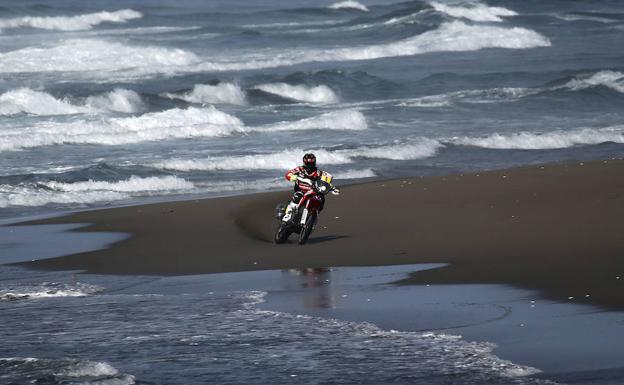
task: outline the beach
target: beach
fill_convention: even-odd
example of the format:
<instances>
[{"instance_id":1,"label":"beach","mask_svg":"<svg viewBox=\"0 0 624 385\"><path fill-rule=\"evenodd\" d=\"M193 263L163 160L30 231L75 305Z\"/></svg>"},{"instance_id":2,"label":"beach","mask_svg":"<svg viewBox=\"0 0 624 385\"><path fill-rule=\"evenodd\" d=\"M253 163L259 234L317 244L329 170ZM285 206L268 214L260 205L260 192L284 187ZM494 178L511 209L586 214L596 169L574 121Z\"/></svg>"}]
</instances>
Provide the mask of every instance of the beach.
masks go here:
<instances>
[{"instance_id":1,"label":"beach","mask_svg":"<svg viewBox=\"0 0 624 385\"><path fill-rule=\"evenodd\" d=\"M369 182L344 187L340 196L330 196L309 243L301 247L293 241L285 245L276 245L271 241L275 227L274 206L289 199L289 192L264 193L233 197L172 202L89 211L27 223L32 224L84 223L89 225L73 231L129 233L130 237L103 250L26 263L28 267L122 274L193 274L270 269L342 266L364 266L424 263L447 263L447 267L419 273L401 283L500 283L538 290L547 298L557 300L575 300L612 309L624 309L620 276L624 276L622 224L624 181L621 177L624 165L620 159L576 164L538 165L506 170L432 177Z\"/></svg>"},{"instance_id":2,"label":"beach","mask_svg":"<svg viewBox=\"0 0 624 385\"><path fill-rule=\"evenodd\" d=\"M561 383L605 383L621 376L620 345L623 300L620 275L623 270L621 225L624 160L610 160L584 163L540 165L476 173L368 182L344 186L339 196L330 196L308 245L299 246L294 239L282 246L272 243L273 207L290 196L287 191L200 200L191 200L77 212L69 215L13 224L9 228L32 230L61 225L67 235L107 234L93 250L56 257L13 263L13 267L68 277L86 287L106 287L102 293L94 289L93 300L108 304L110 293L164 293L166 299L180 290L193 296L203 293L265 293L257 307L279 314L311 316L310 320L340 320L343 329L371 323L384 330L407 332L410 340L432 332L442 335L461 335L466 343L496 342L495 355L521 366L513 369L507 364L499 364L529 381L555 380ZM61 245L41 232L42 245ZM158 302L146 306L166 310L167 303ZM495 348L472 346L487 352ZM486 354L483 360L500 359Z\"/></svg>"}]
</instances>

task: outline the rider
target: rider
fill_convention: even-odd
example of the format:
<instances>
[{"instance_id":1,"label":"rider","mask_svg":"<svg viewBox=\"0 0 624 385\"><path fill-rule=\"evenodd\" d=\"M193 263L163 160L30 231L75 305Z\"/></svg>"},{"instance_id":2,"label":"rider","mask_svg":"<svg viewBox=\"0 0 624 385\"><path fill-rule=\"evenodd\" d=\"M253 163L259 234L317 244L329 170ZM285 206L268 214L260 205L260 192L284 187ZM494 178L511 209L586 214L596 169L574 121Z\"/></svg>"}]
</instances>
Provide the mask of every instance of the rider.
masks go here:
<instances>
[{"instance_id":1,"label":"rider","mask_svg":"<svg viewBox=\"0 0 624 385\"><path fill-rule=\"evenodd\" d=\"M304 194L313 188L313 182L319 178L323 178L328 181L331 181L332 175L316 168L316 156L312 153L306 153L303 157L303 165L295 168L287 172L285 176L287 180L295 183L292 200L287 207L282 220L285 222L290 220L293 211L297 206ZM319 212L323 209L324 203L324 196L319 194L322 200L321 206Z\"/></svg>"}]
</instances>

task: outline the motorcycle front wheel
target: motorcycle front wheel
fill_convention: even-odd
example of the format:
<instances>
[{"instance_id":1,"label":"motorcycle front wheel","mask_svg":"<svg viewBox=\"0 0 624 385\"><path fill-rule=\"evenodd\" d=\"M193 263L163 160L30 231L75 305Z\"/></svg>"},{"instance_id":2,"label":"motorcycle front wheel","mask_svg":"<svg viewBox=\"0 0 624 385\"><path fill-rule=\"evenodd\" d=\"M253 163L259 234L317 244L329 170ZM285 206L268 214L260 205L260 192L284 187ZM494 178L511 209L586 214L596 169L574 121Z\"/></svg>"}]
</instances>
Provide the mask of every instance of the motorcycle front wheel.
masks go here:
<instances>
[{"instance_id":1,"label":"motorcycle front wheel","mask_svg":"<svg viewBox=\"0 0 624 385\"><path fill-rule=\"evenodd\" d=\"M285 243L290 235L292 231L287 223L280 223L275 234L274 241L277 244Z\"/></svg>"},{"instance_id":2,"label":"motorcycle front wheel","mask_svg":"<svg viewBox=\"0 0 624 385\"><path fill-rule=\"evenodd\" d=\"M318 213L314 212L307 217L305 224L302 229L299 236L299 240L298 241L299 245L302 245L306 243L313 229L317 219L317 214Z\"/></svg>"}]
</instances>

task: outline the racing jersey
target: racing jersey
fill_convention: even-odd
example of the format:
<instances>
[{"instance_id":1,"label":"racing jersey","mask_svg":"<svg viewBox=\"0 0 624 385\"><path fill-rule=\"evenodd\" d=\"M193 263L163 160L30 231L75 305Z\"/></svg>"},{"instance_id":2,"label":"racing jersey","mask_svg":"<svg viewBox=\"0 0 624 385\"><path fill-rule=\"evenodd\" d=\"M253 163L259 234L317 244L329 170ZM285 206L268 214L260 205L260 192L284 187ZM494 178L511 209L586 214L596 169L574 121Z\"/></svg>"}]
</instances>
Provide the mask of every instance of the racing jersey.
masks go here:
<instances>
[{"instance_id":1,"label":"racing jersey","mask_svg":"<svg viewBox=\"0 0 624 385\"><path fill-rule=\"evenodd\" d=\"M306 179L312 181L320 178L331 184L332 175L324 171L318 169L311 173L307 173L303 166L299 166L291 170L286 173L285 178L289 181L294 181L298 189L305 193L311 189L311 185L307 183Z\"/></svg>"}]
</instances>

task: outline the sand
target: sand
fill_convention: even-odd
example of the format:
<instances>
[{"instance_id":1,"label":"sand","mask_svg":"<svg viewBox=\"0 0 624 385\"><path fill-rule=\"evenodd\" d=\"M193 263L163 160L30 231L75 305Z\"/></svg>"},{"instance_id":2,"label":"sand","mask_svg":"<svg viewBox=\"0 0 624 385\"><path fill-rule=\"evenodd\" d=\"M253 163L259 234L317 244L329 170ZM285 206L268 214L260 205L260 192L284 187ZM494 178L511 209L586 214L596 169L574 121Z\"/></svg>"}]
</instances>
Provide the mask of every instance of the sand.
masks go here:
<instances>
[{"instance_id":1,"label":"sand","mask_svg":"<svg viewBox=\"0 0 624 385\"><path fill-rule=\"evenodd\" d=\"M416 273L400 283L413 284L469 283L506 284L539 291L543 297L554 300L580 302L617 310L624 310L624 160L610 160L571 164L539 165L506 170L432 177L421 177L371 182L343 187L341 196L330 196L308 244L299 247L294 239L287 245L274 245L272 239L276 222L273 217L275 204L288 200L290 192L286 191L220 198L172 202L80 212L63 217L27 222L27 224L86 223L91 225L75 231L124 232L132 236L105 249L21 264L32 268L72 270L78 269L93 273L172 275L271 269L338 266L363 266L424 263L448 263L446 267Z\"/></svg>"}]
</instances>

